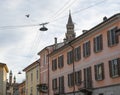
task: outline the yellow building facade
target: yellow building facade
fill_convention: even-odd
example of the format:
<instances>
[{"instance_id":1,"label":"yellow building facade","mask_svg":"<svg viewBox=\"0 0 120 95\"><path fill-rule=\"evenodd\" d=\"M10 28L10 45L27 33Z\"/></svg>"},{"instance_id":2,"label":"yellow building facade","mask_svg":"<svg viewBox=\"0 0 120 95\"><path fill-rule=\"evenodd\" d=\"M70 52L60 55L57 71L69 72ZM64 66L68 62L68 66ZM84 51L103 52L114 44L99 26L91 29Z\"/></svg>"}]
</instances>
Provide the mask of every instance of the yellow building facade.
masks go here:
<instances>
[{"instance_id":1,"label":"yellow building facade","mask_svg":"<svg viewBox=\"0 0 120 95\"><path fill-rule=\"evenodd\" d=\"M2 63L0 63L0 95L6 95L6 88L7 78L8 68L6 64Z\"/></svg>"},{"instance_id":2,"label":"yellow building facade","mask_svg":"<svg viewBox=\"0 0 120 95\"><path fill-rule=\"evenodd\" d=\"M40 80L39 79L39 61L38 60L34 62L25 68L23 71L25 71L26 75L26 80L25 85L26 83L25 87L26 89L26 95L39 95L39 93L37 89L37 85L38 85Z\"/></svg>"}]
</instances>

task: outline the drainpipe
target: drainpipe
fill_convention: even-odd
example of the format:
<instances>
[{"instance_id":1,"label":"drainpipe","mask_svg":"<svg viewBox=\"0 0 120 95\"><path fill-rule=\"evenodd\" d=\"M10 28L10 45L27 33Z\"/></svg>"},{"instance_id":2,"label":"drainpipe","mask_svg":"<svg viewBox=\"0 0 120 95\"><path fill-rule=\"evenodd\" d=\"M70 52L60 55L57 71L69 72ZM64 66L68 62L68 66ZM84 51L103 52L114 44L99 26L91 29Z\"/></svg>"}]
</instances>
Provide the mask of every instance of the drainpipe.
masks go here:
<instances>
[{"instance_id":1,"label":"drainpipe","mask_svg":"<svg viewBox=\"0 0 120 95\"><path fill-rule=\"evenodd\" d=\"M74 47L70 44L72 43L67 44L72 48L73 56L72 54L73 60L73 81L74 85L73 90L73 95L75 95L75 72L74 59Z\"/></svg>"},{"instance_id":2,"label":"drainpipe","mask_svg":"<svg viewBox=\"0 0 120 95\"><path fill-rule=\"evenodd\" d=\"M47 58L48 56L48 95L49 95L49 49L47 48L44 49L46 50L48 54Z\"/></svg>"}]
</instances>

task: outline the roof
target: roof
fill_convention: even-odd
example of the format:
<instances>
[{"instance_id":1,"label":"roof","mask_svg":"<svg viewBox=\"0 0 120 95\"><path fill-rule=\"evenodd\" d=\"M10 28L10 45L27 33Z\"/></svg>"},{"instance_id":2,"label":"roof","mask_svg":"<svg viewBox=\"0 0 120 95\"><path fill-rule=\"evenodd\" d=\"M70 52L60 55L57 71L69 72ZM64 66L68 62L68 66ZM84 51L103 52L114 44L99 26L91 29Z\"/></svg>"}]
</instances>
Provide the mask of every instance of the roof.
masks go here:
<instances>
[{"instance_id":1,"label":"roof","mask_svg":"<svg viewBox=\"0 0 120 95\"><path fill-rule=\"evenodd\" d=\"M109 23L115 20L118 20L118 17L120 20L120 13L119 13L117 14L116 14L102 22L89 30L76 38L72 40L58 49L57 49L52 52L50 52L52 53L48 55L51 56L55 54L59 51L60 51L69 46L77 41L82 39L86 37L92 33L95 32L97 32L97 30L105 27L105 25L111 24Z\"/></svg>"},{"instance_id":2,"label":"roof","mask_svg":"<svg viewBox=\"0 0 120 95\"><path fill-rule=\"evenodd\" d=\"M4 63L0 63L0 66L4 67L7 73L9 72L7 65Z\"/></svg>"},{"instance_id":3,"label":"roof","mask_svg":"<svg viewBox=\"0 0 120 95\"><path fill-rule=\"evenodd\" d=\"M25 72L30 70L34 68L35 66L36 68L36 64L38 66L40 62L39 60L41 59L39 59L37 60L31 64L27 66L27 67L22 70L25 71Z\"/></svg>"}]
</instances>

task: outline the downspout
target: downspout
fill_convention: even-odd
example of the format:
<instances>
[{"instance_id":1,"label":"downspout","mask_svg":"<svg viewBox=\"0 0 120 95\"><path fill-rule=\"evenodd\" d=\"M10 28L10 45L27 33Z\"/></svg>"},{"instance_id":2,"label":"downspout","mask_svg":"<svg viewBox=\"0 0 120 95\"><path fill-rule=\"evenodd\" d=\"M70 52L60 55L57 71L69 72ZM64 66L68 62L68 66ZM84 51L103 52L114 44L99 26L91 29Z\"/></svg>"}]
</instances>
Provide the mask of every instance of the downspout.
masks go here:
<instances>
[{"instance_id":1,"label":"downspout","mask_svg":"<svg viewBox=\"0 0 120 95\"><path fill-rule=\"evenodd\" d=\"M70 44L72 43L67 44L72 48L73 56L72 54L73 60L73 85L74 83L73 91L73 95L75 95L75 72L74 59L74 47Z\"/></svg>"},{"instance_id":2,"label":"downspout","mask_svg":"<svg viewBox=\"0 0 120 95\"><path fill-rule=\"evenodd\" d=\"M48 52L47 58L48 56L48 95L49 95L49 49L47 48L44 49Z\"/></svg>"}]
</instances>

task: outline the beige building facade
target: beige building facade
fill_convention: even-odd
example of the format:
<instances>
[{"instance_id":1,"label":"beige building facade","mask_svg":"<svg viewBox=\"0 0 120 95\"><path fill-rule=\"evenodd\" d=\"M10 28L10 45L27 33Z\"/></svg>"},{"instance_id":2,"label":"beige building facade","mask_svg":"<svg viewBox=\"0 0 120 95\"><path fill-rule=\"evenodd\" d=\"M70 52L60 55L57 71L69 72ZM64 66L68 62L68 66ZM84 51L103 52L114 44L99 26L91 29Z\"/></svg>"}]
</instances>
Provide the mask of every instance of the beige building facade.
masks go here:
<instances>
[{"instance_id":1,"label":"beige building facade","mask_svg":"<svg viewBox=\"0 0 120 95\"><path fill-rule=\"evenodd\" d=\"M6 88L7 78L8 68L6 64L2 63L0 63L0 95L6 95Z\"/></svg>"},{"instance_id":2,"label":"beige building facade","mask_svg":"<svg viewBox=\"0 0 120 95\"><path fill-rule=\"evenodd\" d=\"M39 95L39 93L37 89L37 85L38 85L40 80L39 79L40 75L39 77L39 71L40 73L39 68L39 61L38 60L34 62L28 66L23 70L26 74L26 79L25 83L26 93L25 95Z\"/></svg>"},{"instance_id":3,"label":"beige building facade","mask_svg":"<svg viewBox=\"0 0 120 95\"><path fill-rule=\"evenodd\" d=\"M104 18L104 19L101 23L94 27L89 30L83 31L83 34L75 38L74 29L74 27L71 16L70 14L68 20L66 37L64 46L60 47L60 48L55 50L49 55L50 59L50 68L49 66L50 74L49 90L50 95L101 95L119 95L120 93L120 14L118 13L109 18ZM69 39L72 38L72 40Z\"/></svg>"}]
</instances>

